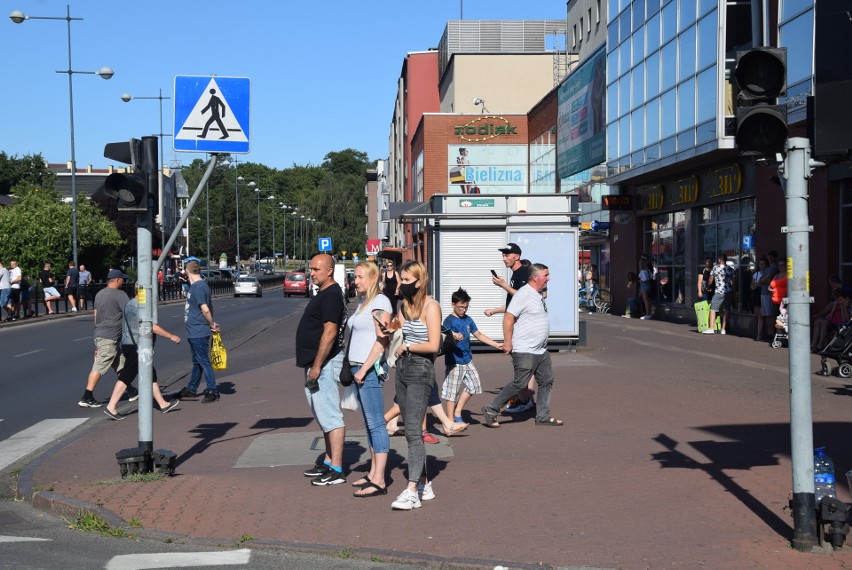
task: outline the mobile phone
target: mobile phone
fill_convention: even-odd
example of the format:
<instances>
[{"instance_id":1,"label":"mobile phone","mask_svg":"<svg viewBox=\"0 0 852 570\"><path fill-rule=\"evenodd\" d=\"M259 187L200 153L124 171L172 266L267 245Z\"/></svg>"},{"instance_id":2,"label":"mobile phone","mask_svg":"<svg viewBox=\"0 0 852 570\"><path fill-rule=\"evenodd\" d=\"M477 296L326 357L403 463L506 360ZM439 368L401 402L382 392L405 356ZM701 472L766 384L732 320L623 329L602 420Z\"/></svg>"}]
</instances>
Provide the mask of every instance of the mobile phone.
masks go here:
<instances>
[{"instance_id":1,"label":"mobile phone","mask_svg":"<svg viewBox=\"0 0 852 570\"><path fill-rule=\"evenodd\" d=\"M491 273L495 278L498 277L498 276L495 270L491 269Z\"/></svg>"}]
</instances>

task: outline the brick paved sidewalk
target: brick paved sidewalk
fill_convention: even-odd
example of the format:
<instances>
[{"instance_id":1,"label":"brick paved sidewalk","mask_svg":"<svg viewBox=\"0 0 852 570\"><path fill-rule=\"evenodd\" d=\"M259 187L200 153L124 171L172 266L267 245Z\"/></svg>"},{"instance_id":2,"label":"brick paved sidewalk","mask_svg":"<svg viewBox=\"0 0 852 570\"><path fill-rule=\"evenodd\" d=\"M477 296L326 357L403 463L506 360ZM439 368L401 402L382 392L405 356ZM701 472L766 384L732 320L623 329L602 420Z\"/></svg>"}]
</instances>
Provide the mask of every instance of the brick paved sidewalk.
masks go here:
<instances>
[{"instance_id":1,"label":"brick paved sidewalk","mask_svg":"<svg viewBox=\"0 0 852 570\"><path fill-rule=\"evenodd\" d=\"M185 401L177 412L155 417L154 445L178 453L177 476L153 483L104 484L119 477L113 452L137 445L136 415L123 422L103 422L26 472L38 488L103 507L127 521L138 518L144 528L235 543L244 535L282 544L319 544L391 556L395 551L436 556L454 561L471 560L482 566L506 563L607 568L852 568L852 548L825 555L803 554L789 548L792 520L787 505L791 484L787 352L742 337L699 335L685 325L590 314L588 346L575 353L552 353L556 381L551 410L567 424L561 428L536 427L532 413L502 417L500 429L483 428L478 411L510 377L510 358L492 352L474 356L487 394L472 399L473 423L466 432L429 448L436 499L411 512L391 512L390 502L404 487L405 438L391 438L391 485L387 496L356 500L349 485L314 488L300 472L322 453L311 449L319 435L305 402L293 361L222 377L223 397L216 405ZM838 481L851 466L849 409L852 386L841 378L812 376L816 444L825 444L837 465ZM348 411L347 458L364 458L363 421ZM349 481L360 477L363 463L356 459ZM850 500L848 489L841 483L840 498ZM388 403L393 395L392 382L385 393Z\"/></svg>"}]
</instances>

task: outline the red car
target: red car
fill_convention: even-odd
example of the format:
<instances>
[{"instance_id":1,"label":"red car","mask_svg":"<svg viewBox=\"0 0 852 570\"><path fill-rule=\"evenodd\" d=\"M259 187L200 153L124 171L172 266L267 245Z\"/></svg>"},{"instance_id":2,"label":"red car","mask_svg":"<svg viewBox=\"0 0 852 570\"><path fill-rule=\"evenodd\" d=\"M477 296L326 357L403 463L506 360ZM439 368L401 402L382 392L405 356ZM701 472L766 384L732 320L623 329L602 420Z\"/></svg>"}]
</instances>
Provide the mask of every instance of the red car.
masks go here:
<instances>
[{"instance_id":1,"label":"red car","mask_svg":"<svg viewBox=\"0 0 852 570\"><path fill-rule=\"evenodd\" d=\"M295 272L290 272L286 273L284 281L283 290L284 296L288 297L293 294L303 296L308 296L307 281L305 273L300 271Z\"/></svg>"}]
</instances>

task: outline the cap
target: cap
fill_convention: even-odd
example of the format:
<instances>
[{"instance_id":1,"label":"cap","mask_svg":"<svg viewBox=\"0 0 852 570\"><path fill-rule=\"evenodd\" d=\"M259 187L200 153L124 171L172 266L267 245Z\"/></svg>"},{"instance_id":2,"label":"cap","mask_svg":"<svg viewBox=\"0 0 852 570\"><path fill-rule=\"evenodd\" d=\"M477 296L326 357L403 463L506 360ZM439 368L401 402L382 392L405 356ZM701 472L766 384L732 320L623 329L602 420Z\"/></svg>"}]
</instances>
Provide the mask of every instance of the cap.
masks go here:
<instances>
[{"instance_id":1,"label":"cap","mask_svg":"<svg viewBox=\"0 0 852 570\"><path fill-rule=\"evenodd\" d=\"M127 274L118 269L110 269L107 276L108 280L120 278L127 279L129 278Z\"/></svg>"},{"instance_id":2,"label":"cap","mask_svg":"<svg viewBox=\"0 0 852 570\"><path fill-rule=\"evenodd\" d=\"M521 248L515 243L509 243L504 247L498 249L504 254L514 254L521 255L522 253Z\"/></svg>"},{"instance_id":3,"label":"cap","mask_svg":"<svg viewBox=\"0 0 852 570\"><path fill-rule=\"evenodd\" d=\"M190 262L191 261L195 261L199 263L200 265L201 261L201 260L195 256L190 256L184 259L184 263Z\"/></svg>"}]
</instances>

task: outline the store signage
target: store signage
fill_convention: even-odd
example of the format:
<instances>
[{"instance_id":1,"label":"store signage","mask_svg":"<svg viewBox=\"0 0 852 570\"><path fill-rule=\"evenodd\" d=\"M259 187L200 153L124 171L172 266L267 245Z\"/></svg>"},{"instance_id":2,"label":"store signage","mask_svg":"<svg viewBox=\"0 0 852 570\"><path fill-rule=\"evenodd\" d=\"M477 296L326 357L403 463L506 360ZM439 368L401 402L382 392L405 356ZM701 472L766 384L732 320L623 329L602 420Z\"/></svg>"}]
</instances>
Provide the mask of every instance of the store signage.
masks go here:
<instances>
[{"instance_id":1,"label":"store signage","mask_svg":"<svg viewBox=\"0 0 852 570\"><path fill-rule=\"evenodd\" d=\"M698 201L699 195L699 181L697 176L693 175L686 178L681 179L674 182L676 190L676 195L672 205L690 204Z\"/></svg>"},{"instance_id":2,"label":"store signage","mask_svg":"<svg viewBox=\"0 0 852 570\"><path fill-rule=\"evenodd\" d=\"M641 188L640 190L641 206L643 210L659 210L663 208L665 200L664 199L664 190L662 186L657 185Z\"/></svg>"},{"instance_id":3,"label":"store signage","mask_svg":"<svg viewBox=\"0 0 852 570\"><path fill-rule=\"evenodd\" d=\"M737 194L742 190L742 170L740 164L731 164L733 165L710 171L707 182L709 190L709 197L713 198L718 197L729 196Z\"/></svg>"},{"instance_id":4,"label":"store signage","mask_svg":"<svg viewBox=\"0 0 852 570\"><path fill-rule=\"evenodd\" d=\"M628 195L602 195L601 200L602 206L604 210L633 210L633 203L632 196Z\"/></svg>"},{"instance_id":5,"label":"store signage","mask_svg":"<svg viewBox=\"0 0 852 570\"><path fill-rule=\"evenodd\" d=\"M592 222L581 222L580 225L580 229L583 230L591 230L592 228Z\"/></svg>"},{"instance_id":6,"label":"store signage","mask_svg":"<svg viewBox=\"0 0 852 570\"><path fill-rule=\"evenodd\" d=\"M492 139L502 135L517 135L516 126L511 124L506 118L502 117L486 115L472 120L463 125L454 127L454 134L463 140L471 142L479 142Z\"/></svg>"},{"instance_id":7,"label":"store signage","mask_svg":"<svg viewBox=\"0 0 852 570\"><path fill-rule=\"evenodd\" d=\"M625 212L619 212L612 217L613 222L620 225L625 225L631 222L633 218L632 214Z\"/></svg>"},{"instance_id":8,"label":"store signage","mask_svg":"<svg viewBox=\"0 0 852 570\"><path fill-rule=\"evenodd\" d=\"M610 222L593 221L590 228L594 231L605 231L610 229Z\"/></svg>"},{"instance_id":9,"label":"store signage","mask_svg":"<svg viewBox=\"0 0 852 570\"><path fill-rule=\"evenodd\" d=\"M495 204L493 199L462 199L459 203L460 207L465 208L493 208Z\"/></svg>"}]
</instances>

